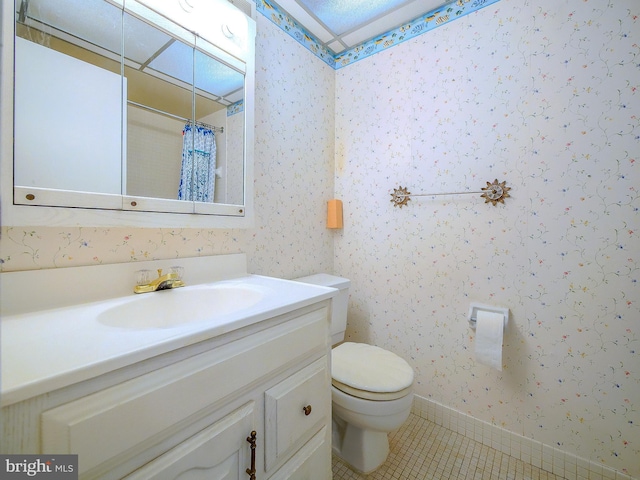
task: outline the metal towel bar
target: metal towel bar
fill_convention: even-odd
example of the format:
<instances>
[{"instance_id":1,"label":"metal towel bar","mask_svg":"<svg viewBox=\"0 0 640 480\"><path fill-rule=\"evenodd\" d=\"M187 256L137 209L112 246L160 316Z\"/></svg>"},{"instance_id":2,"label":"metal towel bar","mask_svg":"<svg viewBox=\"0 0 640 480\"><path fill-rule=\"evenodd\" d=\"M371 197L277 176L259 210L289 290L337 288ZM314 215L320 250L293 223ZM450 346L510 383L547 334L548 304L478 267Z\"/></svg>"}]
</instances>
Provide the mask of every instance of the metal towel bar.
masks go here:
<instances>
[{"instance_id":1,"label":"metal towel bar","mask_svg":"<svg viewBox=\"0 0 640 480\"><path fill-rule=\"evenodd\" d=\"M481 191L446 192L432 193L421 193L413 194L405 187L400 186L391 193L391 201L395 207L401 207L407 205L410 197L423 196L454 195L475 194L481 194L481 197L485 198L485 203L492 203L493 207L498 203L504 204L504 199L510 197L509 191L512 189L506 186L506 181L500 182L496 179L492 182L488 182L486 187L481 188Z\"/></svg>"}]
</instances>

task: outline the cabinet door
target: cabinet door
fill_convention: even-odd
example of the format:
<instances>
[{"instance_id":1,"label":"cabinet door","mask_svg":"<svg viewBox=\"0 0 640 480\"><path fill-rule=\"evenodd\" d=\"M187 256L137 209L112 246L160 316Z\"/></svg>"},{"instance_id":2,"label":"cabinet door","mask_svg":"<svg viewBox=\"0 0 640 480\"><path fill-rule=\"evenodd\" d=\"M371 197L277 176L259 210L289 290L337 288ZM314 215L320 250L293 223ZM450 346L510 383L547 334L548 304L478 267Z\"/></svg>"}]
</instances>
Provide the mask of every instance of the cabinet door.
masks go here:
<instances>
[{"instance_id":1,"label":"cabinet door","mask_svg":"<svg viewBox=\"0 0 640 480\"><path fill-rule=\"evenodd\" d=\"M216 422L136 471L125 478L131 480L232 480L248 478L246 470L250 465L250 444L246 441L254 426L254 418L255 406L254 402L250 402Z\"/></svg>"},{"instance_id":2,"label":"cabinet door","mask_svg":"<svg viewBox=\"0 0 640 480\"><path fill-rule=\"evenodd\" d=\"M270 480L328 480L332 479L330 426L325 426L270 478Z\"/></svg>"},{"instance_id":3,"label":"cabinet door","mask_svg":"<svg viewBox=\"0 0 640 480\"><path fill-rule=\"evenodd\" d=\"M330 423L331 396L328 357L324 356L273 387L265 392L265 462L267 471L277 468L303 445L323 426Z\"/></svg>"}]
</instances>

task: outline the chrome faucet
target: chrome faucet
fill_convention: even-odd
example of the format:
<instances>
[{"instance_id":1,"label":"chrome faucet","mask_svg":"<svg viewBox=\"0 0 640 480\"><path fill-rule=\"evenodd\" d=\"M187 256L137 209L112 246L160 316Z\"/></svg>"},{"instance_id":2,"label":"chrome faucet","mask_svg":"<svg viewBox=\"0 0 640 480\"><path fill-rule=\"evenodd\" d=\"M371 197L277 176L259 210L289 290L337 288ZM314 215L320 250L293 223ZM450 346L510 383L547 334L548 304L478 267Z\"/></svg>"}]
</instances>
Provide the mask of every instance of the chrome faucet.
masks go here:
<instances>
[{"instance_id":1,"label":"chrome faucet","mask_svg":"<svg viewBox=\"0 0 640 480\"><path fill-rule=\"evenodd\" d=\"M148 283L134 286L134 293L138 294L158 291L160 290L171 289L185 286L184 282L179 277L178 273L174 272L163 275L162 273L162 269L158 269L158 278Z\"/></svg>"}]
</instances>

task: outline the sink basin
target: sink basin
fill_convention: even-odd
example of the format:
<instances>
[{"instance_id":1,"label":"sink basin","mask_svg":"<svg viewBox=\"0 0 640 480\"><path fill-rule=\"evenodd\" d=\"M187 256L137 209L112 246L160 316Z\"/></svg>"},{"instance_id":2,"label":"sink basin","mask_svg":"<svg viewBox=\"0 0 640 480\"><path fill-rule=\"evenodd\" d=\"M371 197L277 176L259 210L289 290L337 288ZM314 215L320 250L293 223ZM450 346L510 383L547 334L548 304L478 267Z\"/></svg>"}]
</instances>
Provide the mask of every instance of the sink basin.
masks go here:
<instances>
[{"instance_id":1,"label":"sink basin","mask_svg":"<svg viewBox=\"0 0 640 480\"><path fill-rule=\"evenodd\" d=\"M170 328L178 327L199 322L212 321L219 317L249 308L259 302L266 295L263 290L250 286L228 285L199 285L194 286L143 294L130 299L125 303L110 307L98 315L98 322L108 326L132 329L147 329Z\"/></svg>"}]
</instances>

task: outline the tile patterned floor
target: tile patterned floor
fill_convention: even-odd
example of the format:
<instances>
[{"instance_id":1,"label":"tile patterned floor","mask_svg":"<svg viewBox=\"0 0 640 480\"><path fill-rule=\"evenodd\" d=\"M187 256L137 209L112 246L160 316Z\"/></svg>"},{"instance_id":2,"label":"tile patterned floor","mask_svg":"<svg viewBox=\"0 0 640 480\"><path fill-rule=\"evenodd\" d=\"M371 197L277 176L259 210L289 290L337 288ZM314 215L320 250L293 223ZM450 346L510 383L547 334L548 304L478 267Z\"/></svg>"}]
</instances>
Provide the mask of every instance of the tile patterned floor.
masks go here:
<instances>
[{"instance_id":1,"label":"tile patterned floor","mask_svg":"<svg viewBox=\"0 0 640 480\"><path fill-rule=\"evenodd\" d=\"M421 418L412 413L409 418L401 428L390 435L390 453L385 463L379 469L367 476L354 472L337 457L333 457L333 480L498 480L561 480L561 478L471 439Z\"/></svg>"}]
</instances>

